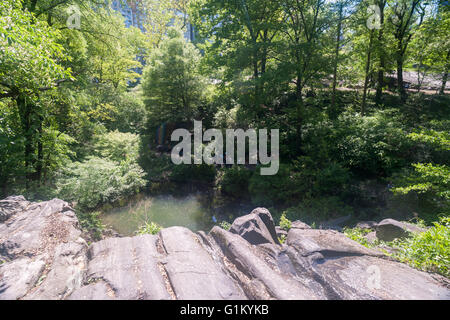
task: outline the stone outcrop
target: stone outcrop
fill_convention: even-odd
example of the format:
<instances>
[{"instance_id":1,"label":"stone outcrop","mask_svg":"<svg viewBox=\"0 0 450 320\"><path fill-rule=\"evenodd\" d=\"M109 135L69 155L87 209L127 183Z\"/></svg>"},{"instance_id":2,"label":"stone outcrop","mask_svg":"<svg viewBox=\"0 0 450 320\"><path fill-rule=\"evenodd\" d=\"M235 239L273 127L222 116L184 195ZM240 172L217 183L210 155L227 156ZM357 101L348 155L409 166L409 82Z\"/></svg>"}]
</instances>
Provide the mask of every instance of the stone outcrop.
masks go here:
<instances>
[{"instance_id":1,"label":"stone outcrop","mask_svg":"<svg viewBox=\"0 0 450 320\"><path fill-rule=\"evenodd\" d=\"M364 221L357 223L355 227L357 228L372 231L365 236L365 237L370 243L374 243L376 240L387 241L387 242L392 241L395 239L401 239L411 237L410 235L428 231L426 228L422 228L410 223L404 222L400 222L396 220L392 219L385 219L378 223L374 221Z\"/></svg>"},{"instance_id":2,"label":"stone outcrop","mask_svg":"<svg viewBox=\"0 0 450 320\"><path fill-rule=\"evenodd\" d=\"M397 221L393 219L385 219L376 225L376 235L379 240L387 241L391 241L395 239L400 238L398 239L409 237L410 233L418 233L426 231L426 229L418 227L414 225L408 223L402 222Z\"/></svg>"},{"instance_id":3,"label":"stone outcrop","mask_svg":"<svg viewBox=\"0 0 450 320\"><path fill-rule=\"evenodd\" d=\"M57 199L40 203L29 203L22 197L10 197L0 203L0 212L3 217L10 216L0 224L0 299L64 299L83 283L85 270L87 265L87 244L81 237L81 233L77 218L75 214L66 202Z\"/></svg>"},{"instance_id":4,"label":"stone outcrop","mask_svg":"<svg viewBox=\"0 0 450 320\"><path fill-rule=\"evenodd\" d=\"M230 229L230 232L239 235L250 243L254 245L265 244L263 243L279 244L277 234L272 217L270 213L267 209L263 208L257 208L248 215L237 218L233 223Z\"/></svg>"},{"instance_id":5,"label":"stone outcrop","mask_svg":"<svg viewBox=\"0 0 450 320\"><path fill-rule=\"evenodd\" d=\"M124 238L110 238L88 245L84 242L74 211L64 202L58 199L40 203L29 203L21 196L0 201L0 214L7 218L0 223L0 299L164 299L225 300L272 299L450 299L450 292L438 276L418 271L389 259L379 252L365 248L334 230L316 230L299 221L293 223L284 244L279 243L276 229L269 211L262 208L255 209L251 214L236 219L230 232L215 226L208 234L203 232L195 233L183 227L164 228L158 235L148 235Z\"/></svg>"}]
</instances>

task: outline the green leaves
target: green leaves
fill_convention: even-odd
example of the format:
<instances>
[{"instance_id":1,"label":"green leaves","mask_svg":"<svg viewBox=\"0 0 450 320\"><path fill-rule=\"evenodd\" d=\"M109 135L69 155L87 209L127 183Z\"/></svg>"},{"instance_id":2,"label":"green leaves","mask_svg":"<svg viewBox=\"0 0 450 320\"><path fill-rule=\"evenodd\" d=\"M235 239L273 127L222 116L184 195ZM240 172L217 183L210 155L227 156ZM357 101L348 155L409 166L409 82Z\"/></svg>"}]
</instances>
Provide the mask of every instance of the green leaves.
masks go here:
<instances>
[{"instance_id":1,"label":"green leaves","mask_svg":"<svg viewBox=\"0 0 450 320\"><path fill-rule=\"evenodd\" d=\"M427 192L435 194L443 199L450 200L450 167L445 165L423 164L412 164L416 172L407 179L410 183L408 186L395 188L394 192L401 194L406 194L412 191L420 193L427 193Z\"/></svg>"},{"instance_id":2,"label":"green leaves","mask_svg":"<svg viewBox=\"0 0 450 320\"><path fill-rule=\"evenodd\" d=\"M154 222L147 222L143 225L142 225L136 233L136 234L141 235L149 234L151 235L155 235L159 233L162 228L162 227Z\"/></svg>"},{"instance_id":3,"label":"green leaves","mask_svg":"<svg viewBox=\"0 0 450 320\"><path fill-rule=\"evenodd\" d=\"M147 108L150 113L150 118L155 122L152 124L158 126L164 122L191 121L196 110L205 101L204 97L206 85L205 79L200 75L199 66L201 56L199 52L191 43L187 43L182 36L180 31L172 28L168 33L167 39L162 43L160 48L153 51L144 73L142 86L144 99Z\"/></svg>"},{"instance_id":4,"label":"green leaves","mask_svg":"<svg viewBox=\"0 0 450 320\"><path fill-rule=\"evenodd\" d=\"M50 27L43 21L34 18L32 14L27 11L22 11L22 1L6 0L0 4L0 34L3 34L0 38L0 77L2 83L11 89L13 87L23 93L38 93L41 89L55 86L55 81L71 78L70 71L61 66L60 60L64 60L63 47L57 42L60 38L60 34L57 30Z\"/></svg>"},{"instance_id":5,"label":"green leaves","mask_svg":"<svg viewBox=\"0 0 450 320\"><path fill-rule=\"evenodd\" d=\"M396 258L411 265L416 268L427 271L436 272L448 277L450 276L450 218L448 217L442 217L439 222L435 222L433 227L430 228L425 232L414 235L408 239L393 241L392 246L398 250L392 255Z\"/></svg>"},{"instance_id":6,"label":"green leaves","mask_svg":"<svg viewBox=\"0 0 450 320\"><path fill-rule=\"evenodd\" d=\"M143 178L144 174L141 168L134 162L128 161L117 163L109 160L92 157L88 160L83 162L75 162L69 165L65 168L56 182L58 196L67 201L76 201L81 208L86 209L93 209L104 203L113 202L117 201L124 197L132 195L136 193L144 186L146 182Z\"/></svg>"}]
</instances>

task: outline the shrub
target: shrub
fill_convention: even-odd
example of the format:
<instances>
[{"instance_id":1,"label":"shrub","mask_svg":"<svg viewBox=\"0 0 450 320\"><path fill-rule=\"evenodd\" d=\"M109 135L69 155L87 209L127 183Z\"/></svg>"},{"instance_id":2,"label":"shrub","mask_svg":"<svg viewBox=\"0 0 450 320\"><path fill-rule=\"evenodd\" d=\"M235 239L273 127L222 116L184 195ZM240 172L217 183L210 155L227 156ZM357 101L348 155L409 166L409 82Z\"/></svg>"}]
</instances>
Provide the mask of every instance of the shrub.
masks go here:
<instances>
[{"instance_id":1,"label":"shrub","mask_svg":"<svg viewBox=\"0 0 450 320\"><path fill-rule=\"evenodd\" d=\"M136 91L130 91L117 96L115 101L111 102L115 107L115 113L113 119L110 123L107 123L107 128L111 130L117 129L121 132L141 133L145 130L146 118L147 116L145 107L141 98Z\"/></svg>"},{"instance_id":2,"label":"shrub","mask_svg":"<svg viewBox=\"0 0 450 320\"><path fill-rule=\"evenodd\" d=\"M233 196L238 198L243 196L247 194L248 192L249 181L252 175L252 171L251 171L244 167L240 166L234 166L229 169L225 169L222 177L218 184L221 189L225 194Z\"/></svg>"},{"instance_id":3,"label":"shrub","mask_svg":"<svg viewBox=\"0 0 450 320\"><path fill-rule=\"evenodd\" d=\"M407 138L403 127L396 112L391 110L379 111L368 117L361 117L355 114L345 113L340 116L335 125L333 136L334 142L330 141L330 146L335 146L336 154L339 156L337 160L345 166L359 173L367 175L382 175L387 176L408 163L408 152L412 144L410 140Z\"/></svg>"},{"instance_id":4,"label":"shrub","mask_svg":"<svg viewBox=\"0 0 450 320\"><path fill-rule=\"evenodd\" d=\"M371 230L370 229L352 228L344 228L343 231L346 236L355 241L367 247L372 247L372 246L367 240L365 237L367 234L371 232Z\"/></svg>"},{"instance_id":5,"label":"shrub","mask_svg":"<svg viewBox=\"0 0 450 320\"><path fill-rule=\"evenodd\" d=\"M106 158L113 161L119 162L124 160L128 160L136 161L138 157L139 151L139 147L140 139L138 135L130 133L122 133L117 131L113 131L100 135L96 136L94 139L94 154L102 158Z\"/></svg>"},{"instance_id":6,"label":"shrub","mask_svg":"<svg viewBox=\"0 0 450 320\"><path fill-rule=\"evenodd\" d=\"M186 165L182 164L180 165L173 165L172 170L170 174L170 179L177 182L200 182L213 183L215 180L216 170L215 166L211 165L204 164L198 165Z\"/></svg>"},{"instance_id":7,"label":"shrub","mask_svg":"<svg viewBox=\"0 0 450 320\"><path fill-rule=\"evenodd\" d=\"M219 226L223 229L229 231L232 225L231 223L230 225L230 223L226 221L222 221Z\"/></svg>"},{"instance_id":8,"label":"shrub","mask_svg":"<svg viewBox=\"0 0 450 320\"><path fill-rule=\"evenodd\" d=\"M287 220L286 215L284 212L281 216L279 224L280 227L286 231L288 231L290 230L292 226L292 222L288 219Z\"/></svg>"},{"instance_id":9,"label":"shrub","mask_svg":"<svg viewBox=\"0 0 450 320\"><path fill-rule=\"evenodd\" d=\"M388 255L400 261L408 264L415 268L425 271L435 272L448 277L450 276L450 217L441 217L439 222L435 222L433 227L429 228L426 232L415 234L411 234L409 238L401 239L397 239L391 242L385 242L377 240L373 243L369 243L365 237L363 237L372 231L358 228L344 228L344 234L348 237L367 247L372 248L381 245L395 249L392 253L382 250ZM419 221L418 225L424 227L423 221Z\"/></svg>"},{"instance_id":10,"label":"shrub","mask_svg":"<svg viewBox=\"0 0 450 320\"><path fill-rule=\"evenodd\" d=\"M158 234L161 230L162 228L161 226L153 222L147 222L142 226L140 227L136 233L138 235L143 235L147 234L154 235Z\"/></svg>"},{"instance_id":11,"label":"shrub","mask_svg":"<svg viewBox=\"0 0 450 320\"><path fill-rule=\"evenodd\" d=\"M426 271L436 272L450 278L450 217L442 217L439 222L435 222L433 227L429 228L426 232L415 234L410 238L395 240L390 244L395 248L399 250L393 254L393 257L418 269Z\"/></svg>"},{"instance_id":12,"label":"shrub","mask_svg":"<svg viewBox=\"0 0 450 320\"><path fill-rule=\"evenodd\" d=\"M263 176L259 174L259 167L255 172L250 179L249 184L249 189L253 203L258 206L270 207L278 202L283 202L285 203L299 197L299 190L295 185L295 181L291 174L291 166L284 164L280 164L280 168L277 175L269 176Z\"/></svg>"},{"instance_id":13,"label":"shrub","mask_svg":"<svg viewBox=\"0 0 450 320\"><path fill-rule=\"evenodd\" d=\"M135 163L130 161L123 161L120 164L109 160L93 157L86 161L72 163L64 170L60 174L56 181L57 195L67 201L75 201L83 209L93 209L104 203L116 201L123 197L132 195L139 192L141 188L145 186L146 182L143 178L144 174L143 170Z\"/></svg>"},{"instance_id":14,"label":"shrub","mask_svg":"<svg viewBox=\"0 0 450 320\"><path fill-rule=\"evenodd\" d=\"M101 221L99 217L101 213L99 212L93 212L89 213L77 212L77 216L80 223L81 228L86 232L92 237L92 239L97 241L101 239L103 230L104 230L104 226Z\"/></svg>"},{"instance_id":15,"label":"shrub","mask_svg":"<svg viewBox=\"0 0 450 320\"><path fill-rule=\"evenodd\" d=\"M292 175L294 186L296 191L303 195L324 197L322 196L342 194L349 184L350 178L349 170L338 163L334 162L326 162L319 165L313 158L303 156L293 162Z\"/></svg>"},{"instance_id":16,"label":"shrub","mask_svg":"<svg viewBox=\"0 0 450 320\"><path fill-rule=\"evenodd\" d=\"M310 224L324 221L338 217L353 214L353 208L344 204L338 197L324 197L322 198L306 199L299 204L298 206L287 209L284 213L285 217L291 221L300 220L305 223Z\"/></svg>"}]
</instances>

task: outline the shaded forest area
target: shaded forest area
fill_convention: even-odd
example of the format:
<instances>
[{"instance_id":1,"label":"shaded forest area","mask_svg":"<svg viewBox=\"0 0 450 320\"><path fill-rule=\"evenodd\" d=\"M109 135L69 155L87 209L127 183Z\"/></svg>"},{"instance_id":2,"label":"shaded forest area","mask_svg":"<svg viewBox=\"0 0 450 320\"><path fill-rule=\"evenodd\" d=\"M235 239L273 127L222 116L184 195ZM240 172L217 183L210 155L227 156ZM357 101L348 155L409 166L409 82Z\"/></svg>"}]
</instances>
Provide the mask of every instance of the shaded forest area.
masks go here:
<instances>
[{"instance_id":1,"label":"shaded forest area","mask_svg":"<svg viewBox=\"0 0 450 320\"><path fill-rule=\"evenodd\" d=\"M282 213L290 220L319 221L350 215L360 220L380 217L419 218L431 223L449 215L450 180L449 155L450 101L447 82L450 59L449 39L450 17L448 2L415 0L334 1L316 0L244 0L238 1L204 0L139 1L135 3L145 15L144 32L134 27L126 28L121 14L111 10L107 1L4 0L0 5L0 195L24 194L30 199L60 198L75 203L86 224L96 224L85 216L102 205L122 201L143 190L166 190L174 182L205 184L229 201L249 201L255 206L267 206L279 220ZM275 176L260 176L258 170L244 166L222 167L203 165L173 166L169 153L159 152L156 131L164 124L192 129L194 119L202 121L205 128L280 129L280 172ZM189 42L182 36L189 24L195 26L195 41ZM68 21L79 17L80 26L73 28Z\"/></svg>"}]
</instances>

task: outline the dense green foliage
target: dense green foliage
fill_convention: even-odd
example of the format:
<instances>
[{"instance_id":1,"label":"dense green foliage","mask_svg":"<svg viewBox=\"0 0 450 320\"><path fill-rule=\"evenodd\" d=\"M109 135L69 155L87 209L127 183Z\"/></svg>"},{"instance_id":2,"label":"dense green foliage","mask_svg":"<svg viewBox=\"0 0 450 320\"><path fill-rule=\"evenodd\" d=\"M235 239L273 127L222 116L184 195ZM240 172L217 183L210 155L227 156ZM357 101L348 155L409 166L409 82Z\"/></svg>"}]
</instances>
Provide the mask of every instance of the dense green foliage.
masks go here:
<instances>
[{"instance_id":1,"label":"dense green foliage","mask_svg":"<svg viewBox=\"0 0 450 320\"><path fill-rule=\"evenodd\" d=\"M126 28L122 16L110 8L110 1L60 0L3 0L0 5L0 191L2 197L20 193L36 201L58 196L77 205L85 229L100 230L97 218L85 215L107 203L122 202L144 189L154 192L177 189L181 182L207 187L210 192L234 203L244 202L256 206L267 206L286 229L297 218L312 224L350 214L354 219L409 218L415 214L431 225L441 217L449 217L450 163L450 99L446 90L450 60L449 7L443 1L403 0L374 1L364 0L276 0L223 1L219 0L143 0L137 5L145 15L143 30L135 27ZM260 176L259 165L236 166L203 164L175 166L170 157L172 131L178 128L193 130L193 120L202 120L204 129L280 129L280 170L276 176ZM439 242L444 231L435 226L437 232L408 243L418 251L406 253L420 267L449 252L436 247L430 255L421 248L434 239ZM73 4L79 8L80 28L68 27L69 10ZM182 35L192 31L188 24L195 26L195 41L187 41ZM374 16L368 8L374 4L379 6L381 17ZM153 232L158 229L150 223L142 228L142 233ZM440 261L435 270L446 274ZM220 222L231 218L218 216Z\"/></svg>"}]
</instances>

